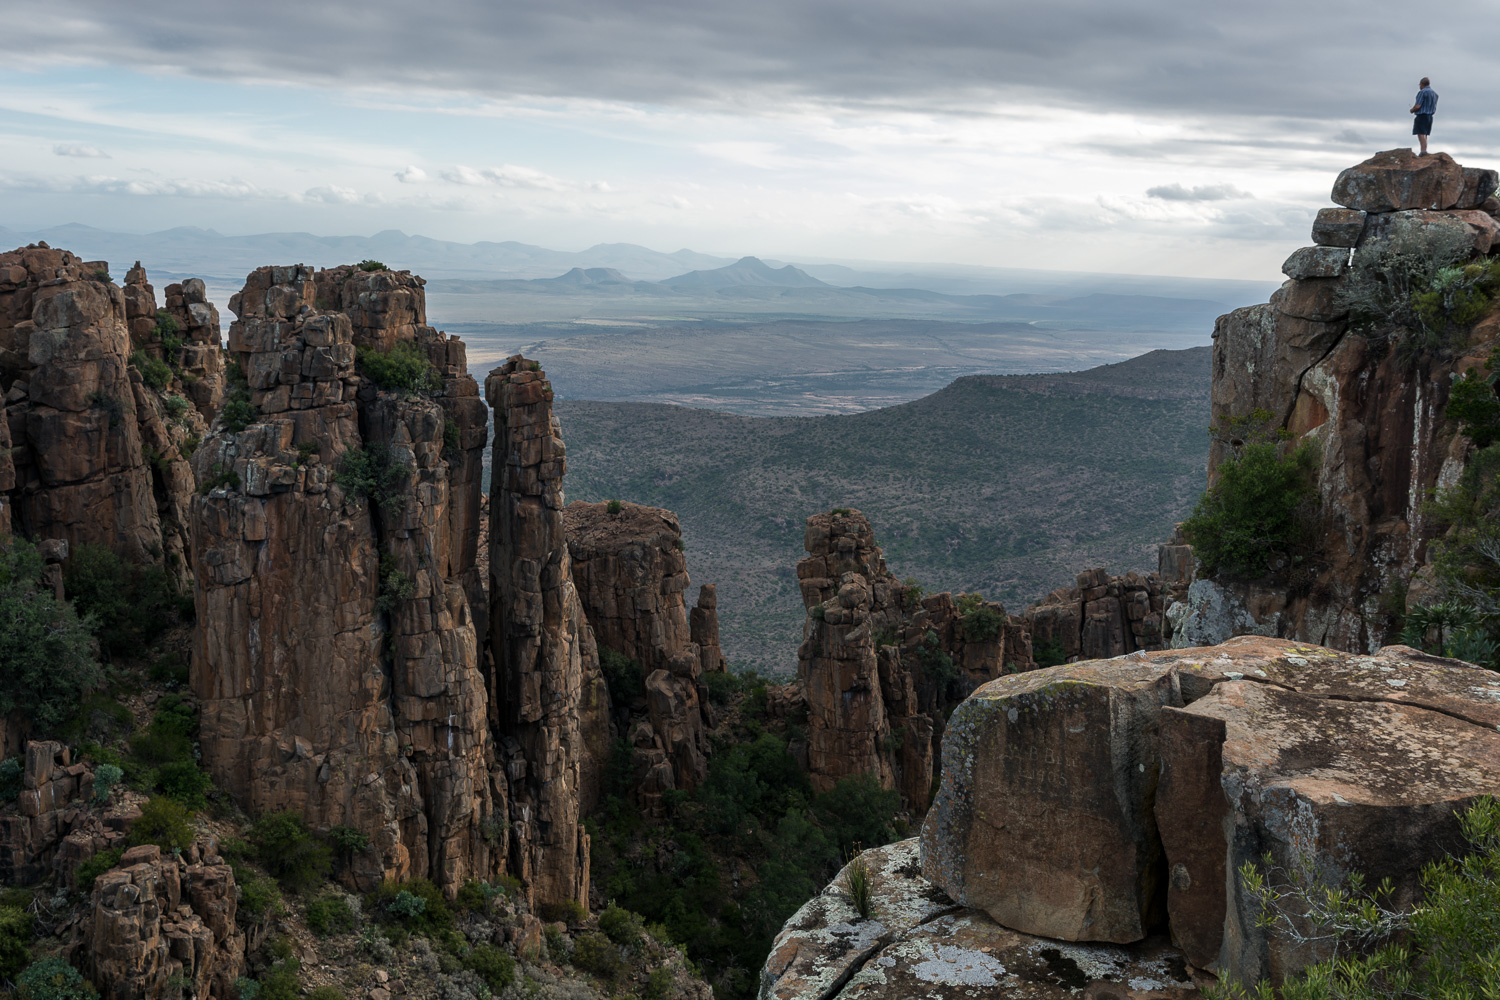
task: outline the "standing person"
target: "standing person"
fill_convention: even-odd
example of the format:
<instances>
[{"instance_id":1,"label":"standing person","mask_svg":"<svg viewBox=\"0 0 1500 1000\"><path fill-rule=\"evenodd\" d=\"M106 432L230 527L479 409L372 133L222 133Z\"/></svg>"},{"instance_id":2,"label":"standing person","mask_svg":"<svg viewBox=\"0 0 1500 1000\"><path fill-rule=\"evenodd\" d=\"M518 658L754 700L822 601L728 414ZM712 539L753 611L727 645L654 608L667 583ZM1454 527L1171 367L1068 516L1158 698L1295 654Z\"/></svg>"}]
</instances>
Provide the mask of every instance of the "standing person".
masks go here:
<instances>
[{"instance_id":1,"label":"standing person","mask_svg":"<svg viewBox=\"0 0 1500 1000\"><path fill-rule=\"evenodd\" d=\"M1415 115L1412 134L1419 137L1421 156L1428 155L1428 141L1439 95L1430 87L1430 78L1422 77L1415 102L1409 112Z\"/></svg>"}]
</instances>

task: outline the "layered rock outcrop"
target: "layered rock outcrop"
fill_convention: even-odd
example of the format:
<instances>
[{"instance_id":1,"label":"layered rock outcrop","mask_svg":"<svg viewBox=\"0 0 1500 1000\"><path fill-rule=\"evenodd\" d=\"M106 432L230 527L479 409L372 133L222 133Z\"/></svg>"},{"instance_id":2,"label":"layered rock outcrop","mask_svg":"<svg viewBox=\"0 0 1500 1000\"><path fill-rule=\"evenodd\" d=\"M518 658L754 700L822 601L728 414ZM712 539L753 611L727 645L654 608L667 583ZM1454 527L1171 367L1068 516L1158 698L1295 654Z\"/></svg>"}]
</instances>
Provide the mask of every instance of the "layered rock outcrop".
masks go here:
<instances>
[{"instance_id":1,"label":"layered rock outcrop","mask_svg":"<svg viewBox=\"0 0 1500 1000\"><path fill-rule=\"evenodd\" d=\"M74 963L94 982L104 1000L147 1000L168 995L168 980L185 981L192 995L207 1000L230 1000L238 995L235 984L245 969L245 934L236 924L237 891L231 867L215 854L213 845L195 845L179 856L165 855L155 844L128 849L117 867L97 877L88 911L70 946Z\"/></svg>"},{"instance_id":2,"label":"layered rock outcrop","mask_svg":"<svg viewBox=\"0 0 1500 1000\"><path fill-rule=\"evenodd\" d=\"M193 458L207 492L193 502L193 547L197 617L191 682L200 700L202 758L217 782L254 814L292 808L319 830L343 823L368 833L372 846L350 869L357 884L368 888L385 877L428 876L451 890L467 878L492 874L502 865L507 817L504 782L493 767L479 630L473 609L475 542L485 418L459 342L426 325L421 279L404 272L298 267L259 268L233 299L229 349L243 375L236 421L220 420ZM426 395L380 389L355 369L357 348L387 353L396 343L412 343L436 373Z\"/></svg>"},{"instance_id":3,"label":"layered rock outcrop","mask_svg":"<svg viewBox=\"0 0 1500 1000\"><path fill-rule=\"evenodd\" d=\"M33 884L52 874L60 844L88 819L86 801L92 789L93 775L81 764L72 764L69 750L57 741L31 741L26 745L20 792L14 807L0 812L0 882L15 885Z\"/></svg>"},{"instance_id":4,"label":"layered rock outcrop","mask_svg":"<svg viewBox=\"0 0 1500 1000\"><path fill-rule=\"evenodd\" d=\"M1174 645L1203 645L1246 633L1273 635L1358 651L1375 649L1385 640L1380 598L1404 587L1426 562L1427 545L1439 527L1423 511L1426 496L1439 484L1452 482L1463 465L1467 445L1444 415L1454 375L1482 364L1500 330L1500 319L1490 315L1455 352L1427 352L1416 362L1402 343L1409 330L1350 332L1345 291L1353 262L1395 247L1422 253L1424 234L1447 232L1447 241L1477 254L1490 251L1500 227L1487 208L1498 210L1495 171L1461 167L1445 154L1419 158L1407 150L1391 150L1341 173L1332 195L1341 208L1322 210L1313 226L1314 246L1295 252L1283 268L1289 279L1267 304L1240 309L1219 318L1214 330L1213 423L1220 431L1210 450L1209 483L1215 483L1219 466L1241 442L1228 429L1252 424L1257 410L1272 415L1263 431L1318 446L1319 522L1315 544L1299 567L1272 567L1280 579L1261 584L1202 579L1194 582L1175 618Z\"/></svg>"},{"instance_id":5,"label":"layered rock outcrop","mask_svg":"<svg viewBox=\"0 0 1500 1000\"><path fill-rule=\"evenodd\" d=\"M576 501L563 512L574 580L598 645L638 664L656 741L642 750L663 752L672 763L673 787L691 791L707 774L707 690L700 679L707 662L723 670L723 657L718 651L716 602L711 588L704 588L690 623L685 597L689 582L679 522L673 512L617 501L612 504ZM713 642L711 647L701 647L694 638L695 631ZM616 722L623 731L630 723L627 714ZM705 597L713 606L701 608Z\"/></svg>"},{"instance_id":6,"label":"layered rock outcrop","mask_svg":"<svg viewBox=\"0 0 1500 1000\"><path fill-rule=\"evenodd\" d=\"M132 348L125 292L110 280L106 262L85 262L69 252L37 244L0 255L0 385L4 390L13 474L10 496L11 518L17 531L35 539L65 539L74 550L85 544L102 544L138 563L160 560L163 537L142 422L153 408L145 405L139 374L130 365Z\"/></svg>"},{"instance_id":7,"label":"layered rock outcrop","mask_svg":"<svg viewBox=\"0 0 1500 1000\"><path fill-rule=\"evenodd\" d=\"M980 909L1011 930L1078 941L1141 942L1165 910L1174 941L1191 964L1245 981L1280 980L1327 954L1331 942L1294 923L1267 929L1258 923L1259 904L1233 873L1269 853L1279 870L1317 871L1334 883L1355 872L1393 881L1397 906L1414 901L1423 864L1460 848L1458 813L1476 797L1500 792L1500 682L1489 671L1395 646L1368 657L1267 638L1242 637L1216 647L1141 653L1004 677L981 688L953 713L944 743L942 784L922 831L922 871L958 903Z\"/></svg>"},{"instance_id":8,"label":"layered rock outcrop","mask_svg":"<svg viewBox=\"0 0 1500 1000\"><path fill-rule=\"evenodd\" d=\"M844 777L874 773L884 787L899 789L908 808L921 812L930 797L937 746L942 736L944 712L975 687L1006 672L1032 667L1030 634L1000 606L969 595L939 594L922 599L888 571L868 520L857 510L840 509L808 518L804 544L809 556L798 563L799 584L809 613L799 654L798 686L809 713L807 759L814 788L822 792Z\"/></svg>"},{"instance_id":9,"label":"layered rock outcrop","mask_svg":"<svg viewBox=\"0 0 1500 1000\"><path fill-rule=\"evenodd\" d=\"M1075 587L1056 589L1039 603L1026 608L1020 616L1029 631L1034 655L1045 649L1064 662L1085 659L1103 659L1141 650L1158 650L1165 646L1164 619L1166 589L1160 573L1144 575L1131 571L1122 576L1109 576L1103 567L1078 573Z\"/></svg>"},{"instance_id":10,"label":"layered rock outcrop","mask_svg":"<svg viewBox=\"0 0 1500 1000\"><path fill-rule=\"evenodd\" d=\"M516 356L490 373L484 389L495 414L496 428L490 504L490 623L494 668L490 687L491 717L504 739L512 799L511 861L514 873L526 881L536 902L586 901L589 882L589 839L579 820L597 791L608 744L608 698L599 668L596 645L574 583L563 511L565 449L552 407L553 390L537 364Z\"/></svg>"}]
</instances>

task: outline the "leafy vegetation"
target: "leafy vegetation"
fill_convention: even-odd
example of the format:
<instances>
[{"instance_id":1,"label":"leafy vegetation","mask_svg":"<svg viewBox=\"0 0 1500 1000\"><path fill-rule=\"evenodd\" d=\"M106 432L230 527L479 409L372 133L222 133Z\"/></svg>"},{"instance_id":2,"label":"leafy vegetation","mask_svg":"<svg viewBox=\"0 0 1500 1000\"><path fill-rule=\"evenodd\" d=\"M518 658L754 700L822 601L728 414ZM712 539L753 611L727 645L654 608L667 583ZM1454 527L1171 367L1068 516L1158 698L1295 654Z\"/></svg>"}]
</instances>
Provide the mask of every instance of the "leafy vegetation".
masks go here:
<instances>
[{"instance_id":1,"label":"leafy vegetation","mask_svg":"<svg viewBox=\"0 0 1500 1000\"><path fill-rule=\"evenodd\" d=\"M210 475L199 485L198 493L204 496L210 495L213 491L222 487L237 490L241 484L240 476L232 469L223 469L220 464L215 464Z\"/></svg>"},{"instance_id":2,"label":"leafy vegetation","mask_svg":"<svg viewBox=\"0 0 1500 1000\"><path fill-rule=\"evenodd\" d=\"M13 980L30 960L30 946L33 936L35 917L16 906L0 905L0 979Z\"/></svg>"},{"instance_id":3,"label":"leafy vegetation","mask_svg":"<svg viewBox=\"0 0 1500 1000\"><path fill-rule=\"evenodd\" d=\"M306 920L309 928L322 937L349 932L355 925L355 914L342 894L328 894L310 902L306 909Z\"/></svg>"},{"instance_id":4,"label":"leafy vegetation","mask_svg":"<svg viewBox=\"0 0 1500 1000\"><path fill-rule=\"evenodd\" d=\"M357 366L361 374L376 384L380 389L399 392L409 396L426 391L434 391L442 388L442 378L423 347L413 341L398 341L386 353L373 348L357 348Z\"/></svg>"},{"instance_id":5,"label":"leafy vegetation","mask_svg":"<svg viewBox=\"0 0 1500 1000\"><path fill-rule=\"evenodd\" d=\"M380 584L375 609L378 614L389 614L398 609L401 602L412 598L415 593L415 581L397 567L394 554L387 552L380 555Z\"/></svg>"},{"instance_id":6,"label":"leafy vegetation","mask_svg":"<svg viewBox=\"0 0 1500 1000\"><path fill-rule=\"evenodd\" d=\"M150 355L143 350L136 350L131 355L130 364L140 372L143 381L149 388L159 391L164 389L170 384L172 377L172 369L167 363Z\"/></svg>"},{"instance_id":7,"label":"leafy vegetation","mask_svg":"<svg viewBox=\"0 0 1500 1000\"><path fill-rule=\"evenodd\" d=\"M16 1000L91 1000L98 995L92 984L86 981L80 972L62 958L43 958L27 967L16 979Z\"/></svg>"},{"instance_id":8,"label":"leafy vegetation","mask_svg":"<svg viewBox=\"0 0 1500 1000\"><path fill-rule=\"evenodd\" d=\"M1264 869L1250 862L1237 873L1246 889L1261 905L1260 925L1301 939L1316 939L1333 944L1334 955L1276 989L1264 982L1251 986L1230 982L1217 991L1217 1000L1377 1000L1400 997L1458 1000L1494 996L1500 981L1500 804L1488 796L1476 800L1460 819L1471 853L1427 864L1422 873L1423 901L1405 914L1388 908L1389 882L1369 890L1357 873L1344 884L1335 884L1318 872L1278 869L1267 857Z\"/></svg>"},{"instance_id":9,"label":"leafy vegetation","mask_svg":"<svg viewBox=\"0 0 1500 1000\"><path fill-rule=\"evenodd\" d=\"M78 866L75 871L75 878L78 890L85 894L91 892L97 878L117 865L123 855L123 849L113 848L97 852Z\"/></svg>"},{"instance_id":10,"label":"leafy vegetation","mask_svg":"<svg viewBox=\"0 0 1500 1000\"><path fill-rule=\"evenodd\" d=\"M993 641L1000 633L1005 623L1005 617L996 609L985 605L983 597L978 593L958 594L956 605L960 618L961 631L966 642L976 643Z\"/></svg>"},{"instance_id":11,"label":"leafy vegetation","mask_svg":"<svg viewBox=\"0 0 1500 1000\"><path fill-rule=\"evenodd\" d=\"M868 864L861 851L857 851L845 867L845 887L852 905L860 916L867 919L871 917L873 912L872 889Z\"/></svg>"},{"instance_id":12,"label":"leafy vegetation","mask_svg":"<svg viewBox=\"0 0 1500 1000\"><path fill-rule=\"evenodd\" d=\"M753 696L738 702L742 724L716 743L706 780L690 794L668 793L669 819L651 823L629 801L632 747L622 743L624 780L607 787L607 799L591 819L594 882L613 902L601 916L598 939L576 940L573 964L608 977L621 947L629 948L641 929L634 914L641 914L655 935L677 941L707 973L719 998L749 998L757 987L756 974L784 920L839 872L841 856L851 853L857 844L882 844L896 838L899 797L868 776L846 780L824 795L813 795L807 776L788 749L789 731L766 731L760 722L744 718L754 710ZM658 865L657 857L671 857L669 865Z\"/></svg>"},{"instance_id":13,"label":"leafy vegetation","mask_svg":"<svg viewBox=\"0 0 1500 1000\"><path fill-rule=\"evenodd\" d=\"M368 272L383 271L390 270L385 264L379 261L371 259L366 259L359 262L357 266L360 270Z\"/></svg>"},{"instance_id":14,"label":"leafy vegetation","mask_svg":"<svg viewBox=\"0 0 1500 1000\"><path fill-rule=\"evenodd\" d=\"M288 891L303 893L314 891L328 875L331 869L331 849L314 836L300 815L290 810L263 815L254 822L247 834L247 840L253 848L256 861Z\"/></svg>"},{"instance_id":15,"label":"leafy vegetation","mask_svg":"<svg viewBox=\"0 0 1500 1000\"><path fill-rule=\"evenodd\" d=\"M225 367L226 384L227 388L225 402L220 411L219 417L226 429L234 433L242 432L254 421L258 414L251 400L247 377L238 361L230 361Z\"/></svg>"},{"instance_id":16,"label":"leafy vegetation","mask_svg":"<svg viewBox=\"0 0 1500 1000\"><path fill-rule=\"evenodd\" d=\"M185 851L190 847L195 837L191 811L179 803L165 796L153 796L142 808L142 815L131 828L130 841L131 845L156 844L167 852Z\"/></svg>"},{"instance_id":17,"label":"leafy vegetation","mask_svg":"<svg viewBox=\"0 0 1500 1000\"><path fill-rule=\"evenodd\" d=\"M0 715L23 709L34 724L38 737L49 736L75 715L85 694L102 683L104 675L93 654L91 631L95 620L87 617L80 619L72 604L58 601L42 579L44 564L34 545L22 538L12 539L9 548L0 549Z\"/></svg>"},{"instance_id":18,"label":"leafy vegetation","mask_svg":"<svg viewBox=\"0 0 1500 1000\"><path fill-rule=\"evenodd\" d=\"M1313 543L1315 530L1317 450L1310 441L1292 448L1282 432L1267 429L1273 415L1260 409L1227 426L1214 429L1232 450L1218 467L1218 481L1201 497L1182 529L1208 574L1255 580L1273 573L1283 576L1303 562Z\"/></svg>"},{"instance_id":19,"label":"leafy vegetation","mask_svg":"<svg viewBox=\"0 0 1500 1000\"><path fill-rule=\"evenodd\" d=\"M645 697L644 673L638 661L608 647L600 645L598 649L602 669L613 703L628 708L633 700Z\"/></svg>"},{"instance_id":20,"label":"leafy vegetation","mask_svg":"<svg viewBox=\"0 0 1500 1000\"><path fill-rule=\"evenodd\" d=\"M393 514L404 510L407 498L404 491L406 480L413 470L394 459L388 446L378 442L371 442L359 447L351 447L344 453L333 479L352 496L374 502L384 513Z\"/></svg>"},{"instance_id":21,"label":"leafy vegetation","mask_svg":"<svg viewBox=\"0 0 1500 1000\"><path fill-rule=\"evenodd\" d=\"M133 564L102 544L83 544L73 551L64 575L65 590L78 612L93 619L101 646L107 652L121 654L144 649L180 617L192 617L192 604L190 596L179 594L169 576L161 566Z\"/></svg>"}]
</instances>

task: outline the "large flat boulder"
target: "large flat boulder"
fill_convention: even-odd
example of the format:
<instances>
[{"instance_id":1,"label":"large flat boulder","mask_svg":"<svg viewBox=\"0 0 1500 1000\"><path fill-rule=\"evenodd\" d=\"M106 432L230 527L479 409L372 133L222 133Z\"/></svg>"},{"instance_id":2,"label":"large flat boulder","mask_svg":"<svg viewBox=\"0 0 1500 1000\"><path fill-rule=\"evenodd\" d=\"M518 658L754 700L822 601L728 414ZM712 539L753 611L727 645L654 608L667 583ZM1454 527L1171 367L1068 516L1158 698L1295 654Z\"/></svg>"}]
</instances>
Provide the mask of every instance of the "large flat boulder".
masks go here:
<instances>
[{"instance_id":1,"label":"large flat boulder","mask_svg":"<svg viewBox=\"0 0 1500 1000\"><path fill-rule=\"evenodd\" d=\"M1167 862L1167 905L1174 943L1196 967L1213 967L1247 983L1266 977L1275 982L1328 955L1322 943L1298 941L1287 931L1259 927L1260 904L1246 893L1235 873L1246 861L1262 865L1267 851L1284 871L1318 869L1333 883L1359 871L1371 886L1388 877L1396 888L1390 905L1409 906L1416 900L1423 864L1463 849L1457 815L1478 795L1500 792L1500 674L1396 645L1373 655L1356 655L1278 639L1244 636L1215 647L1184 650L1157 659L1176 668L1187 707L1163 710L1159 743L1162 763L1155 811Z\"/></svg>"},{"instance_id":2,"label":"large flat boulder","mask_svg":"<svg viewBox=\"0 0 1500 1000\"><path fill-rule=\"evenodd\" d=\"M1142 940L1163 915L1159 891L1162 857L1152 806L1158 771L1157 730L1162 708L1182 705L1175 669L1152 662L1153 654L1133 654L1127 658L1085 662L999 678L980 688L952 714L943 742L943 774L940 789L921 832L924 875L962 905L982 910L1005 927L1048 938L1126 943Z\"/></svg>"}]
</instances>

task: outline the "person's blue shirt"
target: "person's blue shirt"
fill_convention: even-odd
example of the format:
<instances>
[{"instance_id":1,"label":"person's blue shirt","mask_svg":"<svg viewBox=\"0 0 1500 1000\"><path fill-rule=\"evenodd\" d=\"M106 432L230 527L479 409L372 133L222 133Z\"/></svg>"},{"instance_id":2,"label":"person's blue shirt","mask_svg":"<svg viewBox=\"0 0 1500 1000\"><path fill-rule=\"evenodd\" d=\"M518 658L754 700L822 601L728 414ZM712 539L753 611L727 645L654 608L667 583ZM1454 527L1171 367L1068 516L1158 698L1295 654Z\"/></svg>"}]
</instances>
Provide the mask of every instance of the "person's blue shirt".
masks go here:
<instances>
[{"instance_id":1,"label":"person's blue shirt","mask_svg":"<svg viewBox=\"0 0 1500 1000\"><path fill-rule=\"evenodd\" d=\"M1421 89L1416 96L1417 113L1431 115L1435 113L1439 95L1429 86Z\"/></svg>"}]
</instances>

